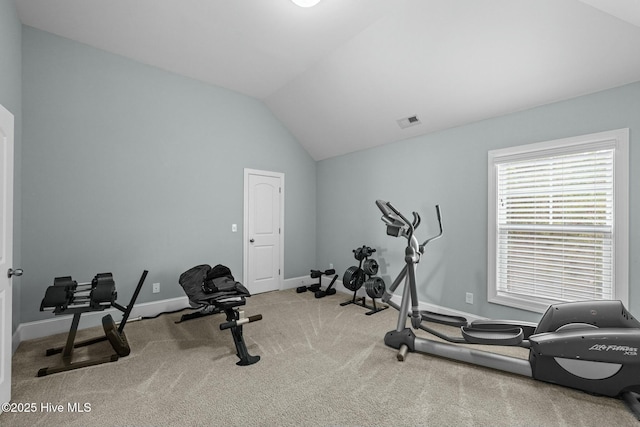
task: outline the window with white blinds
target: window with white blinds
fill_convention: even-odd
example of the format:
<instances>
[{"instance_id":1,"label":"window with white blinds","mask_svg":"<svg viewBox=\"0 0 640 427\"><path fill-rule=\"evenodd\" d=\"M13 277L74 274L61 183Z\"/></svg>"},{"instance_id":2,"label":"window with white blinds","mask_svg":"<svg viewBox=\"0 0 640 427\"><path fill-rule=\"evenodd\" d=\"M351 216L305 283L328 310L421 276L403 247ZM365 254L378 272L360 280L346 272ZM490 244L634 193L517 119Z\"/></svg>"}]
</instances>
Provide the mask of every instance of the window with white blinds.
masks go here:
<instances>
[{"instance_id":1,"label":"window with white blinds","mask_svg":"<svg viewBox=\"0 0 640 427\"><path fill-rule=\"evenodd\" d=\"M599 300L620 299L626 301L628 273L620 271L628 265L628 239L626 234L628 211L626 175L628 176L628 156L622 154L628 147L628 131L623 130L489 152L490 172L490 210L489 300L535 311L544 311L550 303L594 299Z\"/></svg>"}]
</instances>

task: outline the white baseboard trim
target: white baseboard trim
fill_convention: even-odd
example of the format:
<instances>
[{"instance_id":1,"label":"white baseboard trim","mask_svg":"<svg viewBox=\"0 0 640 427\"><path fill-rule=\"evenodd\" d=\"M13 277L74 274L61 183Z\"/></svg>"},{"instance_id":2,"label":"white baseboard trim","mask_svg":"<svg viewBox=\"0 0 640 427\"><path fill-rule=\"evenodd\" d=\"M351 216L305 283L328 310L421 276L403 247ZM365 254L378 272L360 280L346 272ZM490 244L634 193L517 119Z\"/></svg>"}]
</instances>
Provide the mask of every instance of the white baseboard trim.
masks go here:
<instances>
[{"instance_id":1,"label":"white baseboard trim","mask_svg":"<svg viewBox=\"0 0 640 427\"><path fill-rule=\"evenodd\" d=\"M21 342L27 340L35 339L68 332L72 319L72 315L66 316L55 316L50 319L21 323L12 337L12 349L14 353ZM185 296L145 303L136 304L130 315L130 320L139 317L151 317L161 313L179 310L190 306L188 298ZM122 311L112 308L104 311L84 313L78 329L84 329L101 325L101 320L104 315L111 314L116 322L122 318ZM438 313L464 317L469 321L485 318L473 314L451 309L433 304L420 302L420 310L426 310ZM291 289L301 286L308 286L317 283L317 279L313 279L308 275L283 280L282 290ZM342 280L337 279L333 287L339 292L350 295L354 293L343 286ZM324 290L329 285L334 276L322 276L322 286ZM394 294L392 298L393 302L399 305L402 297ZM366 296L365 288L360 288L357 293L357 297Z\"/></svg>"},{"instance_id":2,"label":"white baseboard trim","mask_svg":"<svg viewBox=\"0 0 640 427\"><path fill-rule=\"evenodd\" d=\"M441 314L464 317L469 322L476 320L486 320L486 318L473 314L429 303L420 302L419 307L420 311L429 311ZM294 278L286 279L284 284L283 289L290 289L305 285L308 286L313 283L317 283L317 279L311 279L309 275ZM344 287L342 280L338 277L333 287L338 291L352 296L354 292ZM330 283L334 276L322 276L322 286L324 290ZM401 300L401 295L393 294L392 301L400 306ZM365 296L369 298L366 294L366 289L363 287L357 291L357 297L361 297Z\"/></svg>"},{"instance_id":3,"label":"white baseboard trim","mask_svg":"<svg viewBox=\"0 0 640 427\"><path fill-rule=\"evenodd\" d=\"M22 341L40 338L62 333L68 333L73 316L71 315L55 316L50 319L21 323L12 337L12 351L15 352ZM189 306L188 298L186 296L146 303L135 304L129 318L132 320L139 317L151 317L161 313L178 310ZM83 313L81 317L78 329L84 329L101 325L102 319L106 314L111 314L116 322L122 319L122 312L114 308L108 310Z\"/></svg>"},{"instance_id":4,"label":"white baseboard trim","mask_svg":"<svg viewBox=\"0 0 640 427\"><path fill-rule=\"evenodd\" d=\"M21 323L12 337L12 348L14 353L22 341L40 338L68 332L72 319L72 315L55 316L50 319ZM176 298L157 301L146 303L136 304L130 316L130 320L139 317L151 317L163 312L174 311L189 306L189 299L185 296ZM104 315L111 314L116 322L122 318L122 311L113 308L98 312L89 312L82 314L79 329L84 329L101 325L101 320ZM317 282L317 279L311 279L310 275L284 279L281 290L296 288L303 285L307 286ZM327 281L326 276L323 276L323 286L328 286L331 278ZM340 283L343 291L348 292ZM334 286L338 284L338 280Z\"/></svg>"},{"instance_id":5,"label":"white baseboard trim","mask_svg":"<svg viewBox=\"0 0 640 427\"><path fill-rule=\"evenodd\" d=\"M429 303L421 302L420 301L419 308L422 311L430 311L435 313L453 316L458 316L466 318L469 323L475 320L487 320L487 318L479 316L474 314L452 309L445 307ZM391 299L395 304L400 305L402 296L394 294Z\"/></svg>"},{"instance_id":6,"label":"white baseboard trim","mask_svg":"<svg viewBox=\"0 0 640 427\"><path fill-rule=\"evenodd\" d=\"M312 280L309 275L305 275L307 276L303 276L286 279L283 280L282 286L281 290L284 290L296 288L300 286L306 285L310 285Z\"/></svg>"}]
</instances>

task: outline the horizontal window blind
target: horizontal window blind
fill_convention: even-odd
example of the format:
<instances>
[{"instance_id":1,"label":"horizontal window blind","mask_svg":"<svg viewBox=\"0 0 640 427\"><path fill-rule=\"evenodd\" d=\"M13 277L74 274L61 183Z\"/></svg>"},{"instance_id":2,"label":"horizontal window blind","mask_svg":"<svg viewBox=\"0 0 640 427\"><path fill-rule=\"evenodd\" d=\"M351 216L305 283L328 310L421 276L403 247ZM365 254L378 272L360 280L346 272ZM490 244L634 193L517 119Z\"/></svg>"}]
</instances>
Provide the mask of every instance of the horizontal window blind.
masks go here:
<instances>
[{"instance_id":1,"label":"horizontal window blind","mask_svg":"<svg viewBox=\"0 0 640 427\"><path fill-rule=\"evenodd\" d=\"M600 149L585 152L514 161L496 165L497 190L496 285L498 293L562 301L571 301L589 299L612 299L614 295L614 244L613 240L614 204L614 149Z\"/></svg>"}]
</instances>

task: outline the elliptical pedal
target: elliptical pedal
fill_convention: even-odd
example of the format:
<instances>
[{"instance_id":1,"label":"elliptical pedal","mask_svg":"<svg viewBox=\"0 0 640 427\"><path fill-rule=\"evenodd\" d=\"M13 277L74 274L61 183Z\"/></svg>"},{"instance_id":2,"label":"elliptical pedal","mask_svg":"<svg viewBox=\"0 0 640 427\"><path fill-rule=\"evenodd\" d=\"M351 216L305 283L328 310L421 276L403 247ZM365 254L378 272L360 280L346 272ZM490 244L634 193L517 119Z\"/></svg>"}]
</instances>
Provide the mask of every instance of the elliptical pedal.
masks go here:
<instances>
[{"instance_id":1,"label":"elliptical pedal","mask_svg":"<svg viewBox=\"0 0 640 427\"><path fill-rule=\"evenodd\" d=\"M467 319L463 317L441 314L429 311L422 311L420 312L422 320L456 327L461 327L467 325Z\"/></svg>"},{"instance_id":2,"label":"elliptical pedal","mask_svg":"<svg viewBox=\"0 0 640 427\"><path fill-rule=\"evenodd\" d=\"M462 326L461 331L462 335L467 342L471 344L496 345L505 346L515 346L519 344L523 341L524 335L522 328L492 329L485 329L466 326Z\"/></svg>"}]
</instances>

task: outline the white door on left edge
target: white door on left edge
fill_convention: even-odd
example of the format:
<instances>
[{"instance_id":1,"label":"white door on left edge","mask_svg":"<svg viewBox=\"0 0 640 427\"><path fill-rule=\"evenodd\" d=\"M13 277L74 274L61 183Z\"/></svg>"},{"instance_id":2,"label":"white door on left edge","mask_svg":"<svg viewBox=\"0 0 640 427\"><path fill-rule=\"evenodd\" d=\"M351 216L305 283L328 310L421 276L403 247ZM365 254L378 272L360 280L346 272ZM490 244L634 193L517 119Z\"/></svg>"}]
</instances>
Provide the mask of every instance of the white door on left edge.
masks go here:
<instances>
[{"instance_id":1,"label":"white door on left edge","mask_svg":"<svg viewBox=\"0 0 640 427\"><path fill-rule=\"evenodd\" d=\"M0 104L0 404L10 401L11 396L12 322L12 298L11 279L7 272L12 266L13 224L13 172L14 116Z\"/></svg>"},{"instance_id":2,"label":"white door on left edge","mask_svg":"<svg viewBox=\"0 0 640 427\"><path fill-rule=\"evenodd\" d=\"M282 233L281 215L283 195L282 174L247 170L245 176L246 182L245 243L246 269L245 284L250 293L254 294L281 289L282 261L281 257Z\"/></svg>"}]
</instances>

